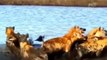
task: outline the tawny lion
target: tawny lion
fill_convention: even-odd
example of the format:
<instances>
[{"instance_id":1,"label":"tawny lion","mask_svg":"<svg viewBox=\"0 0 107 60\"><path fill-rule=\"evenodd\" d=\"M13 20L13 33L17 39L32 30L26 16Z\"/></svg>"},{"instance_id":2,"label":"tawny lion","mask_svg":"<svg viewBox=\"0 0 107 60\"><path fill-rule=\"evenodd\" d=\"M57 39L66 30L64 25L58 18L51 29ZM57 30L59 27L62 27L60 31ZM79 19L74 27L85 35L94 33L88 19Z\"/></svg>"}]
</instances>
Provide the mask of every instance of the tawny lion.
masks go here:
<instances>
[{"instance_id":1,"label":"tawny lion","mask_svg":"<svg viewBox=\"0 0 107 60\"><path fill-rule=\"evenodd\" d=\"M75 27L71 28L69 32L63 36L62 37L58 37L51 39L48 40L43 43L43 47L47 53L49 53L56 52L61 50L67 53L68 52L69 52L71 47L73 43L74 42L79 39L84 39L84 35L83 37L85 29L81 28L78 26L73 26Z\"/></svg>"},{"instance_id":2,"label":"tawny lion","mask_svg":"<svg viewBox=\"0 0 107 60\"><path fill-rule=\"evenodd\" d=\"M92 53L96 55L97 56L99 56L101 52L104 48L105 47L107 46L107 41L106 34L104 28L99 27L94 29L91 31L92 32L88 34L88 40L85 42L81 44L77 47L77 50L80 58L81 57L86 56L86 55ZM93 54L91 54L91 55L92 55ZM89 57L89 56L88 55L88 57Z\"/></svg>"},{"instance_id":3,"label":"tawny lion","mask_svg":"<svg viewBox=\"0 0 107 60\"><path fill-rule=\"evenodd\" d=\"M6 44L9 49L11 53L17 56L19 55L19 44L18 37L15 35L17 35L14 31L15 28L13 27L6 27L6 33L7 39Z\"/></svg>"}]
</instances>

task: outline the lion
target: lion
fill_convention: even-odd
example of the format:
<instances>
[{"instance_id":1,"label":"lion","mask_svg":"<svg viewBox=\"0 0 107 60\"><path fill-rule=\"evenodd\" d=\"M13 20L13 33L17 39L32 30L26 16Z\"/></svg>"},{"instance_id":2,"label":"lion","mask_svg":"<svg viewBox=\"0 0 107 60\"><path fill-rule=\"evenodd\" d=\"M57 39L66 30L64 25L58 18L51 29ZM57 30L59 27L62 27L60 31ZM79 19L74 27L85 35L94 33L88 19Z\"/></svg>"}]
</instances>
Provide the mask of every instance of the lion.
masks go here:
<instances>
[{"instance_id":1,"label":"lion","mask_svg":"<svg viewBox=\"0 0 107 60\"><path fill-rule=\"evenodd\" d=\"M107 49L107 37L100 39L96 41L86 42L81 44L77 47L77 51L79 55L78 57L82 59L83 58L97 57L101 56L101 52L102 53L104 49Z\"/></svg>"},{"instance_id":2,"label":"lion","mask_svg":"<svg viewBox=\"0 0 107 60\"><path fill-rule=\"evenodd\" d=\"M9 43L7 42L12 42L16 45L15 46L19 48L19 44L18 35L19 35L21 34L17 33L14 32L15 28L16 27L6 27L6 31L7 41L5 42Z\"/></svg>"},{"instance_id":3,"label":"lion","mask_svg":"<svg viewBox=\"0 0 107 60\"><path fill-rule=\"evenodd\" d=\"M21 34L17 33L14 32L15 28L16 27L6 27L6 36L7 38L6 43L7 47L10 51L10 53L14 55L16 57L17 57L18 60L20 59L19 54L20 56L20 51L19 47L20 49L19 43L18 36Z\"/></svg>"},{"instance_id":4,"label":"lion","mask_svg":"<svg viewBox=\"0 0 107 60\"><path fill-rule=\"evenodd\" d=\"M15 27L6 27L6 29L7 41L8 39L11 40L16 40L14 31L15 29Z\"/></svg>"},{"instance_id":5,"label":"lion","mask_svg":"<svg viewBox=\"0 0 107 60\"><path fill-rule=\"evenodd\" d=\"M20 49L21 53L20 51L22 59L23 60L48 60L47 54L41 49L37 49L32 46L28 41L27 39L27 35L20 35L19 40L20 38Z\"/></svg>"},{"instance_id":6,"label":"lion","mask_svg":"<svg viewBox=\"0 0 107 60\"><path fill-rule=\"evenodd\" d=\"M56 52L61 50L62 51L66 53L70 51L70 47L72 46L73 42L77 40L82 38L83 40L84 36L83 37L85 29L83 29L78 26L73 26L75 27L72 27L68 33L61 37L58 37L50 39L44 42L43 45L44 50L48 53Z\"/></svg>"},{"instance_id":7,"label":"lion","mask_svg":"<svg viewBox=\"0 0 107 60\"><path fill-rule=\"evenodd\" d=\"M82 28L78 27L80 26L75 26L73 27L72 27L68 33L61 37L58 37L50 39L46 41L44 41L42 46L44 50L48 55L48 59L53 60L55 60L59 58L60 59L62 59L63 54L65 56L71 56L71 51L75 48L75 44L78 42L75 43L75 41L85 40L84 33L86 29ZM64 59L68 59L72 57L64 57Z\"/></svg>"},{"instance_id":8,"label":"lion","mask_svg":"<svg viewBox=\"0 0 107 60\"><path fill-rule=\"evenodd\" d=\"M16 59L21 60L48 60L47 55L48 54L44 54L46 53L41 49L36 49L32 46L28 40L29 35L27 33L26 35L24 34L16 33L14 32L15 28L13 27L6 27L6 33L7 39L6 44L10 51L14 56ZM19 45L20 46L17 45L18 43Z\"/></svg>"},{"instance_id":9,"label":"lion","mask_svg":"<svg viewBox=\"0 0 107 60\"><path fill-rule=\"evenodd\" d=\"M105 28L99 27L94 29L86 36L88 37L87 41L77 46L77 51L80 58L81 56L81 58L85 56L86 57L87 57L92 56L90 57L100 56L100 55L102 51L107 45L106 42L107 44L106 30L103 29ZM87 55L88 55L89 56L87 56Z\"/></svg>"}]
</instances>

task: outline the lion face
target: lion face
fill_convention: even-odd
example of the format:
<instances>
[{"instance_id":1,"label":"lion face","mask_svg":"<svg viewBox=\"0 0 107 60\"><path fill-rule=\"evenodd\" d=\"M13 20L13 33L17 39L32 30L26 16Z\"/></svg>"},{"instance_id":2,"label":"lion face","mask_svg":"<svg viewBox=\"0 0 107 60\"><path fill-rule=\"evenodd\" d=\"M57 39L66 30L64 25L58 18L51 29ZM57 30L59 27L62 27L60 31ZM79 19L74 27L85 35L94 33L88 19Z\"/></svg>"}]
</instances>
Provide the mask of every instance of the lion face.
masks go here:
<instances>
[{"instance_id":1,"label":"lion face","mask_svg":"<svg viewBox=\"0 0 107 60\"><path fill-rule=\"evenodd\" d=\"M105 37L105 33L104 28L101 28L101 27L95 32L95 36L100 37Z\"/></svg>"},{"instance_id":2,"label":"lion face","mask_svg":"<svg viewBox=\"0 0 107 60\"><path fill-rule=\"evenodd\" d=\"M9 35L13 34L14 32L14 27L6 27L6 34Z\"/></svg>"},{"instance_id":3,"label":"lion face","mask_svg":"<svg viewBox=\"0 0 107 60\"><path fill-rule=\"evenodd\" d=\"M73 31L73 36L78 39L79 38L83 38L84 34L84 32L87 30L83 28L78 27L80 26L76 26L74 27L75 31Z\"/></svg>"},{"instance_id":4,"label":"lion face","mask_svg":"<svg viewBox=\"0 0 107 60\"><path fill-rule=\"evenodd\" d=\"M12 41L16 40L15 34L14 31L14 27L6 27L6 30L7 40Z\"/></svg>"},{"instance_id":5,"label":"lion face","mask_svg":"<svg viewBox=\"0 0 107 60\"><path fill-rule=\"evenodd\" d=\"M87 30L83 28L80 28L79 26L75 26L72 28L71 29L68 34L65 35L65 37L71 40L75 40L79 39L84 38L84 32Z\"/></svg>"},{"instance_id":6,"label":"lion face","mask_svg":"<svg viewBox=\"0 0 107 60\"><path fill-rule=\"evenodd\" d=\"M99 27L97 28L96 28L92 30L91 31L88 35L88 38L97 37L105 37L106 34L104 28L100 27Z\"/></svg>"}]
</instances>

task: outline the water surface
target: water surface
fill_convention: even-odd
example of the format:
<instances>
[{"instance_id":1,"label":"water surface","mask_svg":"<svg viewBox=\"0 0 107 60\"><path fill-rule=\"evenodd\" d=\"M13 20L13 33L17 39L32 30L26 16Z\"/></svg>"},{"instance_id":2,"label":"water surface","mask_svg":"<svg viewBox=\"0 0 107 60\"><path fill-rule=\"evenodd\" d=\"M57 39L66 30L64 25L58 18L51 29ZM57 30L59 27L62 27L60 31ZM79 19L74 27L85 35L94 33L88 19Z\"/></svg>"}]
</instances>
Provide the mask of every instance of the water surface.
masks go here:
<instances>
[{"instance_id":1,"label":"water surface","mask_svg":"<svg viewBox=\"0 0 107 60\"><path fill-rule=\"evenodd\" d=\"M45 40L55 37L62 36L66 33L67 33L69 29L75 25L78 25L87 29L86 35L87 33L87 32L91 30L92 28L101 26L102 27L106 28L107 30L106 26L107 28L107 8L97 8L81 7L63 7L57 6L59 7L51 6L17 6L5 5L1 5L0 8L0 44L5 44L6 39L5 32L5 28L9 26L15 26L15 31L18 32L22 33L23 34L29 33L30 34L30 38L36 39L39 35L45 35Z\"/></svg>"}]
</instances>

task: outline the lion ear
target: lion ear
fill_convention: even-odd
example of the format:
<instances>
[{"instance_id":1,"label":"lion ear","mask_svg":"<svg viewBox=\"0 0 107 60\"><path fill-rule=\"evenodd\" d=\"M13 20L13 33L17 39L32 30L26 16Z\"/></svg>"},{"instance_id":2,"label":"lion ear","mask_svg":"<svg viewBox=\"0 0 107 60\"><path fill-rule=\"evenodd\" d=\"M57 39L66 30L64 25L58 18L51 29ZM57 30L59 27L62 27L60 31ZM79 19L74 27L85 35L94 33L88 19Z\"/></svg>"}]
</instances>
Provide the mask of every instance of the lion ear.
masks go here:
<instances>
[{"instance_id":1,"label":"lion ear","mask_svg":"<svg viewBox=\"0 0 107 60\"><path fill-rule=\"evenodd\" d=\"M104 30L104 28L103 27L99 27L99 30Z\"/></svg>"},{"instance_id":2,"label":"lion ear","mask_svg":"<svg viewBox=\"0 0 107 60\"><path fill-rule=\"evenodd\" d=\"M102 29L103 30L104 30L103 26Z\"/></svg>"},{"instance_id":3,"label":"lion ear","mask_svg":"<svg viewBox=\"0 0 107 60\"><path fill-rule=\"evenodd\" d=\"M75 25L74 28L79 28L79 26Z\"/></svg>"}]
</instances>

